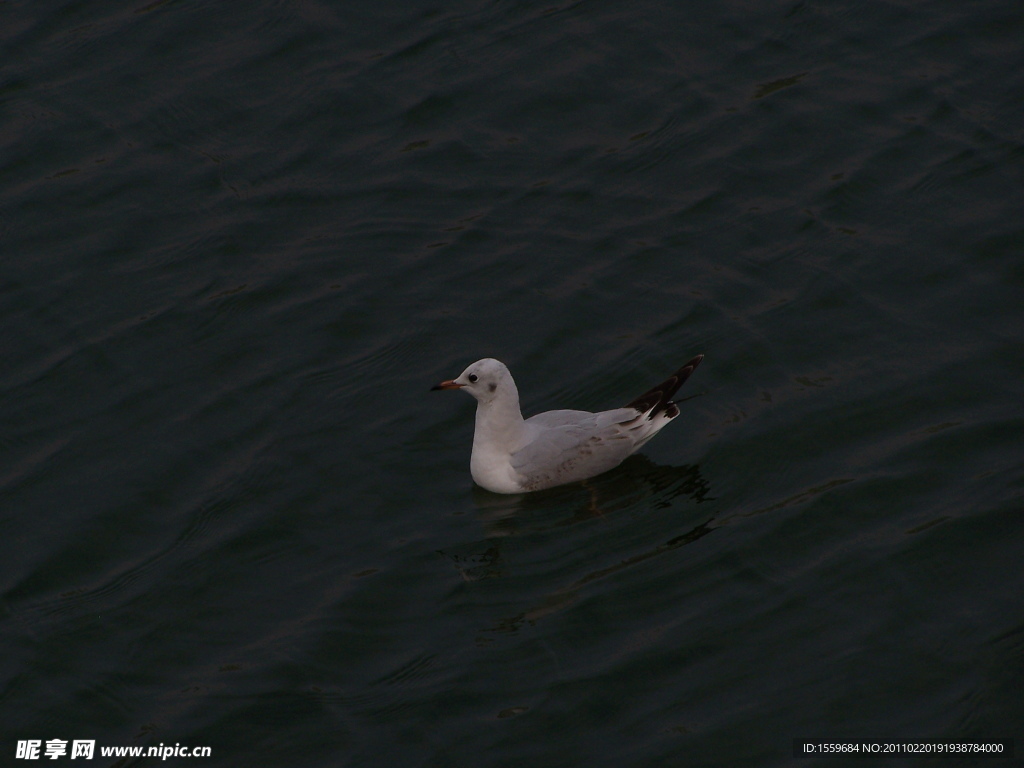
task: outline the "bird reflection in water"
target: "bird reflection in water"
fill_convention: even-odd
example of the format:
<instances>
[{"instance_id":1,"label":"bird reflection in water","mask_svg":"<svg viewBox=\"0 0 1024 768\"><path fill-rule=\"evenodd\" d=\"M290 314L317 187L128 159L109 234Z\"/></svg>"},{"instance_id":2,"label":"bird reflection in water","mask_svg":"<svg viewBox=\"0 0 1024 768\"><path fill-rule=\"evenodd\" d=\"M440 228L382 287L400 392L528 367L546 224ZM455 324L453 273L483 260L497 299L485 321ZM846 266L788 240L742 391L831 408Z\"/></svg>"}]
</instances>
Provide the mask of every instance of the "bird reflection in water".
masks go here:
<instances>
[{"instance_id":1,"label":"bird reflection in water","mask_svg":"<svg viewBox=\"0 0 1024 768\"><path fill-rule=\"evenodd\" d=\"M640 453L609 474L576 484L517 496L497 495L479 488L474 488L474 500L487 535L483 540L439 552L454 564L463 579L470 582L504 576L507 564L501 552L506 541L605 518L611 521L624 512L667 510L679 504L691 523L681 531L677 529L657 544L609 565L604 565L551 590L530 608L501 620L481 632L476 642L485 644L492 641L494 633L514 632L525 622L534 622L547 615L564 609L573 603L584 586L682 547L703 537L715 529L713 517L699 516L700 523L694 524L694 506L712 500L709 484L695 464L677 467L658 465Z\"/></svg>"}]
</instances>

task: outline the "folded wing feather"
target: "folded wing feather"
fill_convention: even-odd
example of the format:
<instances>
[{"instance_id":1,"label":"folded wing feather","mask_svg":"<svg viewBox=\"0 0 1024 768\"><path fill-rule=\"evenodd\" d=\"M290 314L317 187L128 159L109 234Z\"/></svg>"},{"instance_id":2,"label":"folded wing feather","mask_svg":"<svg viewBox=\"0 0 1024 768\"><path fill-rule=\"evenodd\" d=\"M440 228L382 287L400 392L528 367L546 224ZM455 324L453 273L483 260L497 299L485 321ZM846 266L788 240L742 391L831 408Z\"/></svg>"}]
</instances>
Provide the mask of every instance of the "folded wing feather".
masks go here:
<instances>
[{"instance_id":1,"label":"folded wing feather","mask_svg":"<svg viewBox=\"0 0 1024 768\"><path fill-rule=\"evenodd\" d=\"M513 469L522 476L529 489L534 490L590 477L615 467L634 451L637 446L630 428L642 416L636 409L627 407L598 413L578 411L552 411L537 415L525 421L529 428L529 441L511 455L510 460Z\"/></svg>"}]
</instances>

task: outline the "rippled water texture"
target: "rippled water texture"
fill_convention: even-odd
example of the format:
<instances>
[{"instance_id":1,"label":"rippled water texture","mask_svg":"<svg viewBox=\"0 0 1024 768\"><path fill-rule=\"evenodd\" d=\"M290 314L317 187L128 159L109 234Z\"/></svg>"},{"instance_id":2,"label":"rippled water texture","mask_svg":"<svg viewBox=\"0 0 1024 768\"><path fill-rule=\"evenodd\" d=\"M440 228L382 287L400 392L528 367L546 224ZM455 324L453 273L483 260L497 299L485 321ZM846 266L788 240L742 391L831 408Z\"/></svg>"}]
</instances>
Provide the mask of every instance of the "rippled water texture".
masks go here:
<instances>
[{"instance_id":1,"label":"rippled water texture","mask_svg":"<svg viewBox=\"0 0 1024 768\"><path fill-rule=\"evenodd\" d=\"M9 759L19 740L92 739L100 746L209 745L205 766L565 766L790 765L794 740L1024 740L1022 380L1024 376L1024 10L1012 2L455 3L114 1L85 2L0 3L0 306L5 364L0 371L0 602L2 744ZM480 356L500 357L515 374L527 413L561 407L600 409L624 404L701 351L707 358L680 394L682 415L637 456L595 481L516 498L474 489L468 471L474 403L463 394L427 392Z\"/></svg>"}]
</instances>

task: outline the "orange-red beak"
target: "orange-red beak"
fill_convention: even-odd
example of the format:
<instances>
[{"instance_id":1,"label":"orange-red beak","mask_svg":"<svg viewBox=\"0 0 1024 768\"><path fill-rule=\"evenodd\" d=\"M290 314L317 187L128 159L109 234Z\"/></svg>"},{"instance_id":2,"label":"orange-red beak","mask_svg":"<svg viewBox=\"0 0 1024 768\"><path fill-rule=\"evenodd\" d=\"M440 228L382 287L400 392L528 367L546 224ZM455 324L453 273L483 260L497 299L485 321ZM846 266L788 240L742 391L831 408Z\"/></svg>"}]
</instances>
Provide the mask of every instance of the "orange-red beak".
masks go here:
<instances>
[{"instance_id":1,"label":"orange-red beak","mask_svg":"<svg viewBox=\"0 0 1024 768\"><path fill-rule=\"evenodd\" d=\"M465 385L456 383L454 380L447 380L439 383L431 388L431 391L440 390L453 389L457 389L462 387Z\"/></svg>"}]
</instances>

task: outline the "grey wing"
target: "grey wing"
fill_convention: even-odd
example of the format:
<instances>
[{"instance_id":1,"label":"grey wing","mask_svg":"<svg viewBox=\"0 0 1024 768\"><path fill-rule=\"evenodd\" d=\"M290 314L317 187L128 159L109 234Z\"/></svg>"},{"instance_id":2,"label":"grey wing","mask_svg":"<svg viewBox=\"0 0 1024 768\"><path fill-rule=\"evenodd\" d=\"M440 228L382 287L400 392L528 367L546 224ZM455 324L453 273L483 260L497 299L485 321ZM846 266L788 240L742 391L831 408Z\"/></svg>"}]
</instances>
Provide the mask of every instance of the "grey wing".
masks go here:
<instances>
[{"instance_id":1,"label":"grey wing","mask_svg":"<svg viewBox=\"0 0 1024 768\"><path fill-rule=\"evenodd\" d=\"M532 424L544 427L557 427L571 425L580 425L598 415L590 412L575 410L553 410L534 415L526 420L527 424Z\"/></svg>"},{"instance_id":2,"label":"grey wing","mask_svg":"<svg viewBox=\"0 0 1024 768\"><path fill-rule=\"evenodd\" d=\"M554 410L537 414L525 420L527 424L545 427L575 426L597 430L604 429L614 424L627 425L641 415L637 409L630 407L625 407L596 413L576 410Z\"/></svg>"},{"instance_id":3,"label":"grey wing","mask_svg":"<svg viewBox=\"0 0 1024 768\"><path fill-rule=\"evenodd\" d=\"M533 439L510 456L512 468L522 476L527 490L536 490L589 478L614 468L635 450L636 445L629 427L640 415L634 408L625 408L595 414L578 411L555 411L533 417L527 423L532 423Z\"/></svg>"}]
</instances>

